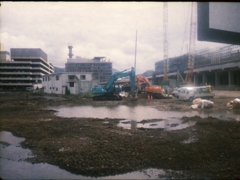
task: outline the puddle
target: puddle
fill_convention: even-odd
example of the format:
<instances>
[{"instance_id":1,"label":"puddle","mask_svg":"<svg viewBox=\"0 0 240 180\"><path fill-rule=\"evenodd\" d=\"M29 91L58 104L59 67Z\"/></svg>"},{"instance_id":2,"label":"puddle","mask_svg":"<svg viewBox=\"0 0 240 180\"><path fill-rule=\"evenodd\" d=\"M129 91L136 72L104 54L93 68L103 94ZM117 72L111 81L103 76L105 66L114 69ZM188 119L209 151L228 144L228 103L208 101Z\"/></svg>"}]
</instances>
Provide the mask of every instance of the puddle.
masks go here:
<instances>
[{"instance_id":1,"label":"puddle","mask_svg":"<svg viewBox=\"0 0 240 180\"><path fill-rule=\"evenodd\" d=\"M172 130L178 130L186 128L192 126L196 124L197 123L193 121L189 121L184 123L183 124L181 119L176 119L172 118L167 120L166 119L152 122L149 122L145 121L145 123L138 122L131 120L123 120L117 125L120 127L122 127L126 129L131 129L133 130L138 129L155 129Z\"/></svg>"},{"instance_id":2,"label":"puddle","mask_svg":"<svg viewBox=\"0 0 240 180\"><path fill-rule=\"evenodd\" d=\"M128 129L146 128L147 129L151 128L155 128L167 130L178 130L186 128L195 125L196 122L192 121L186 122L188 123L183 123L181 119L184 116L188 117L199 116L205 118L210 116L215 117L219 119L226 120L235 120L240 121L240 113L235 113L230 111L213 113L207 113L204 111L198 111L192 110L186 112L172 111L160 111L155 108L146 106L136 106L132 107L121 105L122 106L110 107L106 107L102 106L98 107L88 106L78 106L68 107L64 106L54 107L50 107L50 109L58 111L56 114L58 116L72 118L70 117L91 118L112 118L125 119L118 124L118 126ZM159 121L152 122L140 123L143 120L150 120L153 119L159 119Z\"/></svg>"},{"instance_id":3,"label":"puddle","mask_svg":"<svg viewBox=\"0 0 240 180\"><path fill-rule=\"evenodd\" d=\"M226 119L231 119L240 120L240 113L228 111L224 112L218 112L208 113L204 111L198 111L192 110L186 112L172 111L160 111L155 108L146 106L136 106L132 107L121 105L120 106L112 107L108 107L102 106L98 107L94 106L76 106L68 107L64 106L52 107L47 108L50 109L58 111L56 114L57 116L66 117L79 117L102 118L117 118L130 119L138 122L143 120L146 119L159 119L159 118L163 119L180 118L184 116L188 117L199 116L203 118L210 116L218 118L228 120Z\"/></svg>"},{"instance_id":4,"label":"puddle","mask_svg":"<svg viewBox=\"0 0 240 180\"><path fill-rule=\"evenodd\" d=\"M100 177L96 178L88 177L80 175L73 174L56 166L45 163L38 163L34 164L24 161L26 158L33 157L32 152L28 149L24 149L20 147L20 143L26 139L13 136L11 132L1 131L0 134L0 175L1 179L155 179L161 176L161 179L169 179L174 178L170 175L171 170L154 169L150 168L148 169L144 169L141 171L136 171L124 174L121 174L113 176Z\"/></svg>"}]
</instances>

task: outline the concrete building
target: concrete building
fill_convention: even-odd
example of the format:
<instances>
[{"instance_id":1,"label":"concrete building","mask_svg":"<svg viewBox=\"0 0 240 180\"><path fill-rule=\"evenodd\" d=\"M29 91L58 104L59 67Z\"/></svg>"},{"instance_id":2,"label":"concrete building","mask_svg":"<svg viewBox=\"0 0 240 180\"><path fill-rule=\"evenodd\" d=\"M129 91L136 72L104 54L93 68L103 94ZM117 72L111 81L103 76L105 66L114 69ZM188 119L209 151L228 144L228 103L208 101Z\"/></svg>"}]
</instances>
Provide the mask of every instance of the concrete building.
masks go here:
<instances>
[{"instance_id":1,"label":"concrete building","mask_svg":"<svg viewBox=\"0 0 240 180\"><path fill-rule=\"evenodd\" d=\"M0 88L4 90L26 90L27 87L36 87L41 88L42 84L42 77L46 74L50 74L54 72L54 68L52 64L48 61L47 54L39 48L11 48L9 57L9 53L5 51L1 51L0 70Z\"/></svg>"},{"instance_id":2,"label":"concrete building","mask_svg":"<svg viewBox=\"0 0 240 180\"><path fill-rule=\"evenodd\" d=\"M207 84L211 85L217 89L240 89L240 46L236 45L230 45L212 50L203 50L195 54L194 62L193 77L193 83L197 86ZM186 54L181 56L173 58L169 58L168 63L168 76L171 81L181 82L181 76L184 80L188 70L188 54ZM164 61L162 60L155 63L155 71L156 75L155 82L156 84L160 85L163 80L164 76ZM153 80L152 77L147 77L151 80ZM177 71L182 76L177 75Z\"/></svg>"},{"instance_id":3,"label":"concrete building","mask_svg":"<svg viewBox=\"0 0 240 180\"><path fill-rule=\"evenodd\" d=\"M78 94L90 92L92 86L97 85L97 82L92 80L92 74L87 72L83 73L73 72L75 73L67 72L64 72L60 73L56 73L45 75L43 78L43 83L42 81L43 88L43 92L45 93L62 94L66 94L69 89L70 94Z\"/></svg>"},{"instance_id":4,"label":"concrete building","mask_svg":"<svg viewBox=\"0 0 240 180\"><path fill-rule=\"evenodd\" d=\"M73 47L70 45L68 46L69 50L69 55L68 53L69 59L68 57L67 62L65 65L65 72L87 72L92 73L92 76L93 80L97 80L98 82L98 84L100 84L108 82L108 81L112 75L112 62L110 62L110 59L105 57L94 57L93 59L89 59L83 58L79 56L76 56L76 58L71 58L73 57L72 50Z\"/></svg>"}]
</instances>

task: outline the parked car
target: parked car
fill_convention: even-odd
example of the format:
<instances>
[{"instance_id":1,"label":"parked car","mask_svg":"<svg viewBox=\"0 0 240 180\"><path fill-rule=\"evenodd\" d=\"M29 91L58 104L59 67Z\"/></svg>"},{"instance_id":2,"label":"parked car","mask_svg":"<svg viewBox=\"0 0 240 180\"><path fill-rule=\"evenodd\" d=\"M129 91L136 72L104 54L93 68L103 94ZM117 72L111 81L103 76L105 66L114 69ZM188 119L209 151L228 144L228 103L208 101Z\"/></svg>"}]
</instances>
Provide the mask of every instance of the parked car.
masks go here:
<instances>
[{"instance_id":1,"label":"parked car","mask_svg":"<svg viewBox=\"0 0 240 180\"><path fill-rule=\"evenodd\" d=\"M185 100L192 101L197 98L206 99L210 100L208 99L214 98L215 95L208 86L201 86L197 87L184 87L180 88L178 95L180 100Z\"/></svg>"},{"instance_id":2,"label":"parked car","mask_svg":"<svg viewBox=\"0 0 240 180\"><path fill-rule=\"evenodd\" d=\"M179 98L179 93L181 88L175 88L172 93L172 97L173 95L174 97Z\"/></svg>"}]
</instances>

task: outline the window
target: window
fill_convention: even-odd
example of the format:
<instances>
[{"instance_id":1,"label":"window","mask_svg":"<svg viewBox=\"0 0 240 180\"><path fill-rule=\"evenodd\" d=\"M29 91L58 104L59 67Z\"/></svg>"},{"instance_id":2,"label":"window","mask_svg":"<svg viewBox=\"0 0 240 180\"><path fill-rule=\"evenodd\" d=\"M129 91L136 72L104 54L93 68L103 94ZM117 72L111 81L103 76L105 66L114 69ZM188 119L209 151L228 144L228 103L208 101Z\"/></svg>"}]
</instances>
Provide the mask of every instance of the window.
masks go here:
<instances>
[{"instance_id":1,"label":"window","mask_svg":"<svg viewBox=\"0 0 240 180\"><path fill-rule=\"evenodd\" d=\"M69 78L69 80L74 80L75 78L75 76L74 75L70 75Z\"/></svg>"},{"instance_id":2,"label":"window","mask_svg":"<svg viewBox=\"0 0 240 180\"><path fill-rule=\"evenodd\" d=\"M80 79L82 80L86 80L86 75L80 75Z\"/></svg>"},{"instance_id":3,"label":"window","mask_svg":"<svg viewBox=\"0 0 240 180\"><path fill-rule=\"evenodd\" d=\"M56 91L58 91L58 88L56 86Z\"/></svg>"},{"instance_id":4,"label":"window","mask_svg":"<svg viewBox=\"0 0 240 180\"><path fill-rule=\"evenodd\" d=\"M70 87L74 87L74 82L70 82L69 85Z\"/></svg>"},{"instance_id":5,"label":"window","mask_svg":"<svg viewBox=\"0 0 240 180\"><path fill-rule=\"evenodd\" d=\"M59 80L59 76L56 76L56 80Z\"/></svg>"}]
</instances>

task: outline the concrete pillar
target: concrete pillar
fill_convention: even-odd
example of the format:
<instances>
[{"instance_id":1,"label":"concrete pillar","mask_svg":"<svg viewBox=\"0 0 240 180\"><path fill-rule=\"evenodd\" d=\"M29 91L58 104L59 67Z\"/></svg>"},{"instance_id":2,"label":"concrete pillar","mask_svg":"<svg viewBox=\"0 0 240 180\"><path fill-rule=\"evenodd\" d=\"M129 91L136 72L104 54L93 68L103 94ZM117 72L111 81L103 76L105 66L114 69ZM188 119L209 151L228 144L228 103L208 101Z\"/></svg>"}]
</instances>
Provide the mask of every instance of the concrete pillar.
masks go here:
<instances>
[{"instance_id":1,"label":"concrete pillar","mask_svg":"<svg viewBox=\"0 0 240 180\"><path fill-rule=\"evenodd\" d=\"M215 72L215 87L219 86L219 79L218 72Z\"/></svg>"},{"instance_id":2,"label":"concrete pillar","mask_svg":"<svg viewBox=\"0 0 240 180\"><path fill-rule=\"evenodd\" d=\"M237 86L240 86L240 72L237 72Z\"/></svg>"},{"instance_id":3,"label":"concrete pillar","mask_svg":"<svg viewBox=\"0 0 240 180\"><path fill-rule=\"evenodd\" d=\"M228 72L228 86L232 86L233 84L233 72L229 71Z\"/></svg>"},{"instance_id":4,"label":"concrete pillar","mask_svg":"<svg viewBox=\"0 0 240 180\"><path fill-rule=\"evenodd\" d=\"M203 73L202 77L203 75L202 79L203 77L203 84L205 85L207 81L207 78L205 73Z\"/></svg>"},{"instance_id":5,"label":"concrete pillar","mask_svg":"<svg viewBox=\"0 0 240 180\"><path fill-rule=\"evenodd\" d=\"M198 77L197 79L198 75L196 74L194 74L194 85L197 86L198 86Z\"/></svg>"}]
</instances>

